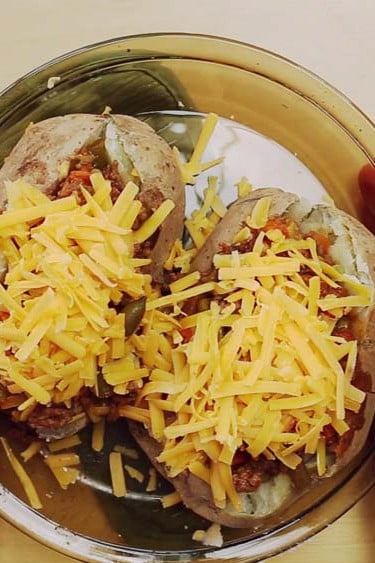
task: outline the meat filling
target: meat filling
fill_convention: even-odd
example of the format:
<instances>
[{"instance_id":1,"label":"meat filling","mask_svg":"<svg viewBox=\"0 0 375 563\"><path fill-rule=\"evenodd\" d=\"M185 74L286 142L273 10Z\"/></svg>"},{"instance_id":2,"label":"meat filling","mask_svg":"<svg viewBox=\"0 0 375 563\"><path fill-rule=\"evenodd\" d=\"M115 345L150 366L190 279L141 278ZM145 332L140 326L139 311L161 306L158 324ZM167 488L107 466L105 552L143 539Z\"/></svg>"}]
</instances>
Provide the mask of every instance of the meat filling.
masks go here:
<instances>
[{"instance_id":1,"label":"meat filling","mask_svg":"<svg viewBox=\"0 0 375 563\"><path fill-rule=\"evenodd\" d=\"M56 188L54 196L58 199L70 196L75 193L82 203L85 201L82 193L82 188L86 189L89 193L93 194L93 190L90 179L90 176L96 167L100 168L104 178L111 182L111 198L113 203L115 202L124 188L124 183L119 172L119 166L117 161L103 166L99 166L98 157L95 152L88 149L82 149L76 156L68 176L61 181Z\"/></svg>"},{"instance_id":2,"label":"meat filling","mask_svg":"<svg viewBox=\"0 0 375 563\"><path fill-rule=\"evenodd\" d=\"M281 472L285 470L284 466L277 460L267 460L263 455L256 459L252 459L249 455L248 458L239 465L232 465L232 476L234 485L237 492L242 493L247 493L252 492L258 489L262 483L277 475ZM234 462L235 463L236 456L235 455ZM244 454L241 451L239 453Z\"/></svg>"}]
</instances>

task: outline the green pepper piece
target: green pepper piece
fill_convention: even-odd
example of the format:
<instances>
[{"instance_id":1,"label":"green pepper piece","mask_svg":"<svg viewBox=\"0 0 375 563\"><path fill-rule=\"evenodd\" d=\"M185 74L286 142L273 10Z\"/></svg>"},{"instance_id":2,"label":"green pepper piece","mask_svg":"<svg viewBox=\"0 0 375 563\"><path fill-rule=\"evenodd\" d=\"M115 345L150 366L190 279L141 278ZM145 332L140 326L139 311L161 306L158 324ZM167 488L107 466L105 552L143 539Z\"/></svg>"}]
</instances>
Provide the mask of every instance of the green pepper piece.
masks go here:
<instances>
[{"instance_id":1,"label":"green pepper piece","mask_svg":"<svg viewBox=\"0 0 375 563\"><path fill-rule=\"evenodd\" d=\"M95 393L97 397L102 398L108 398L112 396L114 394L112 386L106 382L103 376L101 369L98 369L97 377L97 381L95 389Z\"/></svg>"},{"instance_id":2,"label":"green pepper piece","mask_svg":"<svg viewBox=\"0 0 375 563\"><path fill-rule=\"evenodd\" d=\"M145 312L146 304L146 297L142 297L136 300L135 300L128 303L124 306L123 311L125 314L125 336L127 337L131 335L135 332L143 318Z\"/></svg>"}]
</instances>

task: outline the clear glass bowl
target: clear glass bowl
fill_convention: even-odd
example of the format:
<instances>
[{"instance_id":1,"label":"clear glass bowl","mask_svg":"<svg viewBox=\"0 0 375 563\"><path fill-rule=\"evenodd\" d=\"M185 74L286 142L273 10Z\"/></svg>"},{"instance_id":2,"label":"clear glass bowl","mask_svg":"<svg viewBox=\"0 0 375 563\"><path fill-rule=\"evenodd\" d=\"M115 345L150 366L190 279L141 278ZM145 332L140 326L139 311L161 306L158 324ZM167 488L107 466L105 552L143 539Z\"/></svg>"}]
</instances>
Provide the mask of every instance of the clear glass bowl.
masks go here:
<instances>
[{"instance_id":1,"label":"clear glass bowl","mask_svg":"<svg viewBox=\"0 0 375 563\"><path fill-rule=\"evenodd\" d=\"M83 48L44 65L15 83L0 95L0 161L6 156L29 122L73 112L101 112L109 105L114 113L147 114L144 118L152 120L160 112L215 112L222 117L242 124L272 143L276 141L333 197L339 207L362 219L364 212L356 183L360 166L375 160L375 127L366 116L339 92L306 70L279 56L253 46L220 38L181 34L162 34L122 38ZM45 506L40 514L24 504L24 493L0 454L0 512L3 517L34 538L62 552L84 561L108 562L207 561L253 562L265 559L305 540L339 517L366 493L375 481L374 427L367 444L357 459L337 475L310 488L280 515L271 518L258 530L226 530L222 549L202 547L191 541L192 530L204 525L202 520L179 508L161 511L157 499L147 499L136 489L126 502L115 501L107 492L108 471L101 463L102 458L93 458L87 445L90 441L88 433L81 450L85 480L66 491L59 491L43 462L32 460L27 468L43 497ZM107 447L121 439L127 441L126 428L121 423L110 430ZM15 451L22 451L22 444L12 439L12 430L0 420L1 432L9 436ZM187 146L182 148L188 153L194 143L194 129ZM47 88L50 77L60 77L53 88ZM267 152L260 161L262 167L267 167ZM301 193L306 188L302 174Z\"/></svg>"}]
</instances>

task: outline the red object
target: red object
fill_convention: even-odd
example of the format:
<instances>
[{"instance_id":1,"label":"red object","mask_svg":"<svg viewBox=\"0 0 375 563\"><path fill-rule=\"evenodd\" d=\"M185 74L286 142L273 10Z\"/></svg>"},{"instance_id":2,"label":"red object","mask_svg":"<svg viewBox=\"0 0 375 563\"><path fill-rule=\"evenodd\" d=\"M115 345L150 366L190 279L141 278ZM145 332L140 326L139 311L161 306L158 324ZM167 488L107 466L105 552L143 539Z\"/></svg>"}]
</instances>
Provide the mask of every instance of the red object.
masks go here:
<instances>
[{"instance_id":1,"label":"red object","mask_svg":"<svg viewBox=\"0 0 375 563\"><path fill-rule=\"evenodd\" d=\"M184 344L185 343L189 342L192 338L195 332L195 329L193 328L186 328L184 329L180 329L180 333L184 340Z\"/></svg>"},{"instance_id":2,"label":"red object","mask_svg":"<svg viewBox=\"0 0 375 563\"><path fill-rule=\"evenodd\" d=\"M266 231L271 230L277 229L281 231L285 237L289 238L290 236L290 231L291 221L284 217L274 217L268 220L268 221L262 230Z\"/></svg>"},{"instance_id":3,"label":"red object","mask_svg":"<svg viewBox=\"0 0 375 563\"><path fill-rule=\"evenodd\" d=\"M352 331L348 328L343 327L341 328L342 327L335 329L334 330L333 334L336 336L341 337L348 341L352 341L355 340L355 337Z\"/></svg>"},{"instance_id":4,"label":"red object","mask_svg":"<svg viewBox=\"0 0 375 563\"><path fill-rule=\"evenodd\" d=\"M8 319L10 315L10 313L6 311L0 311L0 321L4 321Z\"/></svg>"},{"instance_id":5,"label":"red object","mask_svg":"<svg viewBox=\"0 0 375 563\"><path fill-rule=\"evenodd\" d=\"M249 455L246 451L238 450L237 450L234 455L232 462L232 467L243 465L247 462L249 461Z\"/></svg>"},{"instance_id":6,"label":"red object","mask_svg":"<svg viewBox=\"0 0 375 563\"><path fill-rule=\"evenodd\" d=\"M316 231L312 231L305 235L314 239L316 243L318 248L318 252L320 256L324 256L328 255L330 247L330 241L328 237Z\"/></svg>"},{"instance_id":7,"label":"red object","mask_svg":"<svg viewBox=\"0 0 375 563\"><path fill-rule=\"evenodd\" d=\"M324 426L322 430L322 435L324 436L326 443L327 447L334 445L338 442L339 438L339 436L331 424Z\"/></svg>"},{"instance_id":8,"label":"red object","mask_svg":"<svg viewBox=\"0 0 375 563\"><path fill-rule=\"evenodd\" d=\"M371 213L371 214L375 216L375 167L369 164L365 164L361 169L358 176L358 184L366 207Z\"/></svg>"},{"instance_id":9,"label":"red object","mask_svg":"<svg viewBox=\"0 0 375 563\"><path fill-rule=\"evenodd\" d=\"M69 178L79 180L88 185L91 185L90 177L91 171L81 169L83 170L72 170L69 175Z\"/></svg>"}]
</instances>

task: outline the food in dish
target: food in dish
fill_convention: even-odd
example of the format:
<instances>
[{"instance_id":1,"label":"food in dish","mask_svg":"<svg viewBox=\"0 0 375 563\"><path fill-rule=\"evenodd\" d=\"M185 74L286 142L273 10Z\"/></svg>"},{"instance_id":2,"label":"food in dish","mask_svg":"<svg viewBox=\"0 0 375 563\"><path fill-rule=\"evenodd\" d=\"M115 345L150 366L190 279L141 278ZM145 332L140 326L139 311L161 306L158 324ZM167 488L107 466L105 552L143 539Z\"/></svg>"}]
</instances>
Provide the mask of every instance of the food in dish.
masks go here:
<instances>
[{"instance_id":1,"label":"food in dish","mask_svg":"<svg viewBox=\"0 0 375 563\"><path fill-rule=\"evenodd\" d=\"M1 217L1 250L5 260L2 293L2 327L1 344L3 355L1 382L2 409L11 412L15 421L26 421L41 438L60 439L77 432L88 423L88 405L95 405L101 398L113 395L113 386L104 381L102 372L109 369L103 355L110 349L108 360L120 359L124 354L124 338L134 331L143 314L145 295L152 280L163 280L163 264L175 239L182 235L185 195L180 172L172 149L146 124L129 116L76 114L53 118L30 126L6 160L0 172L1 205L8 205ZM136 371L128 382L116 387L117 396L110 404L114 413L122 405L139 381Z\"/></svg>"},{"instance_id":2,"label":"food in dish","mask_svg":"<svg viewBox=\"0 0 375 563\"><path fill-rule=\"evenodd\" d=\"M149 432L136 422L130 425L134 437L160 472L171 481L186 505L209 520L232 527L253 527L258 519L271 514L291 498L305 464L315 457L318 476L331 475L340 467L349 463L363 447L374 415L375 399L364 392L371 390L374 357L372 343L375 318L373 305L375 272L373 236L357 221L328 204L307 208L295 195L275 189L258 189L233 204L192 261L191 270L200 272L210 289L188 314L174 316L183 326L184 342L174 348L173 378L164 375L163 398L157 399L157 378L146 384L140 394L150 415ZM172 412L161 412L169 404Z\"/></svg>"},{"instance_id":3,"label":"food in dish","mask_svg":"<svg viewBox=\"0 0 375 563\"><path fill-rule=\"evenodd\" d=\"M177 165L176 153L134 118L105 115L58 118L51 134L56 151L40 152L44 124L31 126L4 165L0 178L12 180L7 186L8 209L0 218L0 237L8 268L1 293L5 305L0 334L6 355L2 369L3 406L10 409L16 421L26 421L43 438L57 440L76 433L89 420L94 421L93 447L100 451L103 441L104 418L127 417L133 435L160 473L173 483L177 492L164 503L166 507L178 500L210 521L234 527L251 527L284 506L309 478L309 465L315 478L329 475L353 459L364 444L373 416L374 402L366 393L371 387L374 282L373 237L358 222L327 204L311 209L292 194L276 189L252 190L246 179L238 183L238 199L227 209L216 192L216 179L210 176L202 204L184 223L191 240L184 245L181 237L184 209L183 181L191 184L198 173L221 161L200 162L216 119L210 115L189 163ZM126 490L119 456L111 456L112 483L117 495ZM67 146L55 140L62 137L71 119L78 131L76 140ZM20 364L31 359L33 369L26 373ZM51 298L51 291L64 300L60 308ZM61 476L49 455L49 462L61 484ZM61 196L51 202L42 192ZM48 314L39 323L42 304ZM50 420L60 420L58 429ZM17 330L23 342L14 338Z\"/></svg>"}]
</instances>

